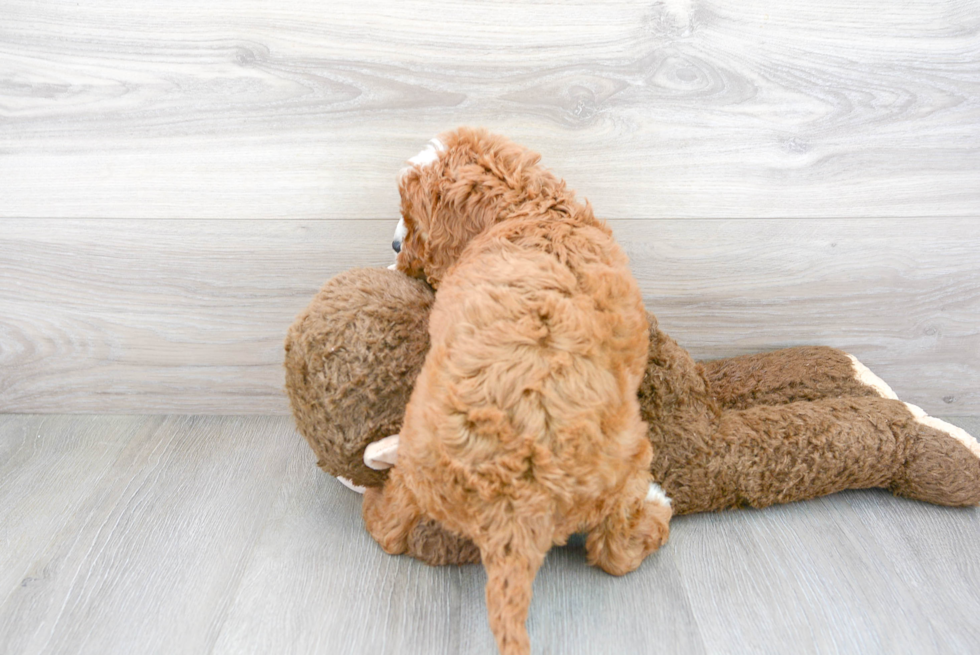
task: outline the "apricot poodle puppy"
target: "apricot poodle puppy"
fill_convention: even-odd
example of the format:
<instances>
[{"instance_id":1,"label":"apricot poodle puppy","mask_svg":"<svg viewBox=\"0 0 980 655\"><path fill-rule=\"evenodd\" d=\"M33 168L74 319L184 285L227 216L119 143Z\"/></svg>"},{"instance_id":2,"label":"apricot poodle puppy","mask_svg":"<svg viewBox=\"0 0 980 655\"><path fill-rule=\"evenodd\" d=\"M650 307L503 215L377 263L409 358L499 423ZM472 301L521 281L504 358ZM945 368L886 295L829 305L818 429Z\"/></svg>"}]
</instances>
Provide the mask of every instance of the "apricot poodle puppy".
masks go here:
<instances>
[{"instance_id":1,"label":"apricot poodle puppy","mask_svg":"<svg viewBox=\"0 0 980 655\"><path fill-rule=\"evenodd\" d=\"M404 553L409 533L424 514L477 544L488 576L486 598L491 627L502 653L528 653L530 645L525 627L534 576L552 545L562 544L575 532L587 532L588 561L617 576L632 571L668 537L669 502L650 477L652 451L636 398L648 349L648 325L641 296L624 254L605 225L555 176L538 164L539 156L501 137L479 130L461 129L435 139L401 174L402 221L396 234L397 269L427 279L438 291L429 324L431 347L406 410L396 465L383 490L367 489L363 513L369 531L388 553Z\"/></svg>"}]
</instances>

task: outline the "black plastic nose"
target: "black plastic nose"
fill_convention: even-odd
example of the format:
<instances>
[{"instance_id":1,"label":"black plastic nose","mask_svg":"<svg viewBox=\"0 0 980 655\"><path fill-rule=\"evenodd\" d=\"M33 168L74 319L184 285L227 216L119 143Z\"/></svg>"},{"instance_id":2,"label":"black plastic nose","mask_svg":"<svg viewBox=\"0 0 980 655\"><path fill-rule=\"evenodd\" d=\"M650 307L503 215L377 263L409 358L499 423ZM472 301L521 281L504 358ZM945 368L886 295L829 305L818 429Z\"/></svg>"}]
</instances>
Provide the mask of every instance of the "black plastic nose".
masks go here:
<instances>
[{"instance_id":1,"label":"black plastic nose","mask_svg":"<svg viewBox=\"0 0 980 655\"><path fill-rule=\"evenodd\" d=\"M392 247L396 253L400 253L401 247L401 242L398 240L394 240L392 243Z\"/></svg>"}]
</instances>

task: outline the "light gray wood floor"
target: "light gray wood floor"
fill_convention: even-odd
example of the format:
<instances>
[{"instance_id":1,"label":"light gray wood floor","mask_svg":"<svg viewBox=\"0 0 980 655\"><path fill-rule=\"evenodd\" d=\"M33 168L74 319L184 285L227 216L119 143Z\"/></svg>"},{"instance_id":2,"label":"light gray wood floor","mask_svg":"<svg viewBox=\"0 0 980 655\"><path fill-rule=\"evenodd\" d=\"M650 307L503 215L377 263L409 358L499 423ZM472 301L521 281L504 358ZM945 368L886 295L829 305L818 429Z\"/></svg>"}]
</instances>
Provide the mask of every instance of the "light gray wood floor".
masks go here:
<instances>
[{"instance_id":1,"label":"light gray wood floor","mask_svg":"<svg viewBox=\"0 0 980 655\"><path fill-rule=\"evenodd\" d=\"M438 653L494 653L483 600L484 573L480 566L432 568L406 558L386 556L363 530L358 496L315 468L313 456L286 417L249 417L0 415L0 653ZM617 579L587 566L580 547L554 549L537 579L529 626L535 653L976 653L980 645L980 510L954 510L896 498L872 489L782 507L676 518L669 543L632 574ZM977 435L980 419L948 419Z\"/></svg>"}]
</instances>

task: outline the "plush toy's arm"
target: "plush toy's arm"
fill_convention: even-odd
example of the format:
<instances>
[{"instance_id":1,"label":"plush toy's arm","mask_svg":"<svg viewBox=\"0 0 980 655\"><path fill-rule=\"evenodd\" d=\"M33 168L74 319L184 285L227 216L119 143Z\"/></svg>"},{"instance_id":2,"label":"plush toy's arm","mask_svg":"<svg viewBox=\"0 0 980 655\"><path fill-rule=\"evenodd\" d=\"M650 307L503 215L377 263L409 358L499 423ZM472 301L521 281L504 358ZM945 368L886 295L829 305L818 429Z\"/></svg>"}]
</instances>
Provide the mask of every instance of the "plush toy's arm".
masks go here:
<instances>
[{"instance_id":1,"label":"plush toy's arm","mask_svg":"<svg viewBox=\"0 0 980 655\"><path fill-rule=\"evenodd\" d=\"M725 409L741 409L761 405L779 405L798 401L831 398L875 396L896 399L896 395L885 383L851 355L833 348L821 346L807 346L705 362L701 363L710 385L711 394Z\"/></svg>"}]
</instances>

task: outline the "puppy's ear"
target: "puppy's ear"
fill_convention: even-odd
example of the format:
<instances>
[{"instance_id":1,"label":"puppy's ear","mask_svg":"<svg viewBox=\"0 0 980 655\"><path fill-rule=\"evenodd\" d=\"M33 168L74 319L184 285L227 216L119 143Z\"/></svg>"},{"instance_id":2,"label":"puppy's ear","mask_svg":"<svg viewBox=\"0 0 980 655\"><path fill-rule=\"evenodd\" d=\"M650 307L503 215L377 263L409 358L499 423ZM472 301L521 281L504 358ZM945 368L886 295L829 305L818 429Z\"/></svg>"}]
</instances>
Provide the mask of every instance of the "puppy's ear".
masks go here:
<instances>
[{"instance_id":1,"label":"puppy's ear","mask_svg":"<svg viewBox=\"0 0 980 655\"><path fill-rule=\"evenodd\" d=\"M428 166L407 170L399 181L402 218L407 229L397 260L397 268L410 275L426 279L436 289L450 267L457 261L463 249L472 237L485 229L475 212L467 213L467 206L472 194L468 173L463 170L461 182L461 167L455 163L441 159Z\"/></svg>"},{"instance_id":2,"label":"puppy's ear","mask_svg":"<svg viewBox=\"0 0 980 655\"><path fill-rule=\"evenodd\" d=\"M435 287L460 257L463 251L473 238L487 231L500 217L500 208L494 201L502 192L495 180L483 167L470 163L460 164L449 160L443 168L442 175L432 180L432 191L430 195L432 211L426 239L427 253L425 260L425 273L430 282Z\"/></svg>"},{"instance_id":3,"label":"puppy's ear","mask_svg":"<svg viewBox=\"0 0 980 655\"><path fill-rule=\"evenodd\" d=\"M437 162L419 172L420 188L428 189L429 221L426 238L425 274L430 283L435 287L460 257L463 251L473 238L485 232L503 217L503 211L520 200L509 183L508 175L502 173L514 165L510 160L521 148L483 130L462 129L439 136L441 142L447 145ZM500 158L508 160L501 165Z\"/></svg>"}]
</instances>

